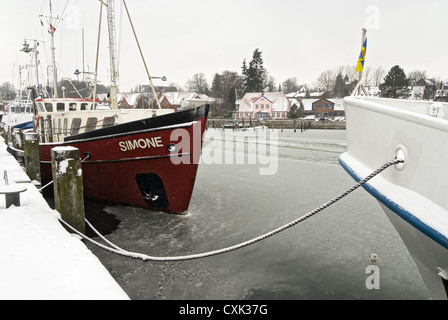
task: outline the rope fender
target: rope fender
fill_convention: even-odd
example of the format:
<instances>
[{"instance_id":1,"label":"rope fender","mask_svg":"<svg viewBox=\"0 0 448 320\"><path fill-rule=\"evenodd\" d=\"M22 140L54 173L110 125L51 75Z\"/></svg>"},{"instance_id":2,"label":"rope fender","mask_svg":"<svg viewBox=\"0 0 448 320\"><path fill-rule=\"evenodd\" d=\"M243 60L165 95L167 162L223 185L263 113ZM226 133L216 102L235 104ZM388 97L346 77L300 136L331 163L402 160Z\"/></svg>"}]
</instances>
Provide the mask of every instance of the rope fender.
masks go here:
<instances>
[{"instance_id":1,"label":"rope fender","mask_svg":"<svg viewBox=\"0 0 448 320\"><path fill-rule=\"evenodd\" d=\"M386 163L382 166L344 192L329 201L328 202L293 221L280 227L262 235L252 239L233 246L203 253L182 256L164 257L160 257L150 256L145 254L132 252L123 249L115 245L109 241L94 228L86 218L86 222L98 236L108 243L112 247L109 247L90 238L80 232L61 219L59 219L60 222L78 235L101 248L116 254L146 261L156 261L160 262L177 261L184 261L214 256L236 250L250 245L268 238L289 228L309 218L327 208L340 200L357 189L382 172L391 166L400 163L404 163L404 160L397 158Z\"/></svg>"}]
</instances>

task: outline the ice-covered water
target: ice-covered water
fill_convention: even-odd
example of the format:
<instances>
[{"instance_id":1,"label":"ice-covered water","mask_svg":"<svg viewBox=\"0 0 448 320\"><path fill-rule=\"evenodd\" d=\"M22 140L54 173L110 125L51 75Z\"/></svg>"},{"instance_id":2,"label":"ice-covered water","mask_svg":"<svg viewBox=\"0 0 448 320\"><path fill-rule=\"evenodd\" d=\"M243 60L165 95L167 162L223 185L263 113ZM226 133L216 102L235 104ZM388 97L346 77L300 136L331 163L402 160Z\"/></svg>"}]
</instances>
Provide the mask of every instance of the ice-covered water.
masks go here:
<instances>
[{"instance_id":1,"label":"ice-covered water","mask_svg":"<svg viewBox=\"0 0 448 320\"><path fill-rule=\"evenodd\" d=\"M376 201L364 189L359 189L334 205L305 221L281 233L245 248L213 257L181 262L145 262L115 255L89 244L89 248L96 254L131 299L394 299L429 299L429 295L411 258L398 235ZM188 215L173 215L131 207L91 204L86 207L86 216L92 218L96 227L117 229L107 234L108 239L125 249L154 256L175 256L206 252L237 244L263 234L283 225L311 211L349 188L354 182L338 163L338 156L346 150L345 130L311 130L304 132L290 130L266 132L266 136L253 134L257 139L236 140L248 133L209 129ZM375 264L379 273L379 289L369 289L366 282L370 274L365 272L372 263L369 259L370 253L376 253L379 259ZM261 152L267 155L277 155L276 168L274 162L257 155ZM270 174L260 175L261 169L272 168Z\"/></svg>"}]
</instances>

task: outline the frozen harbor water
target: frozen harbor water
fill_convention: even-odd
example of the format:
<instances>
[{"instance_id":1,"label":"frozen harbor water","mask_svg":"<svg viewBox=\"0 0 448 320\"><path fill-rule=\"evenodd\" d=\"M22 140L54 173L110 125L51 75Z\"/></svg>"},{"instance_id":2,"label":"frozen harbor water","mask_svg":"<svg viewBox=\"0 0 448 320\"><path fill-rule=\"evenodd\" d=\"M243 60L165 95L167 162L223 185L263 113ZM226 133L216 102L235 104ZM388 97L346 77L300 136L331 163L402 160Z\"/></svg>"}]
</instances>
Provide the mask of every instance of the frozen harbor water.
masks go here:
<instances>
[{"instance_id":1,"label":"frozen harbor water","mask_svg":"<svg viewBox=\"0 0 448 320\"><path fill-rule=\"evenodd\" d=\"M430 299L414 263L396 232L376 201L361 188L339 202L309 219L281 233L243 249L203 259L179 262L145 262L113 254L88 243L89 247L105 266L131 299L219 299L401 299ZM338 156L346 150L345 130L311 130L304 132L289 130L268 135L265 147L268 154L277 154L277 162L249 161L253 146L249 140L241 142L246 148L239 148L234 136L244 136L245 132L237 132L209 129L188 215L173 215L136 208L104 204L95 202L87 205L87 218L100 230L104 230L108 239L124 249L154 256L175 256L206 252L234 245L261 235L300 217L348 189L355 183L338 164ZM380 273L378 289L368 289L365 282L369 276L365 271L372 263L369 259L370 253L377 253L379 260L375 263ZM270 167L276 171L261 176L260 169ZM245 157L240 158L242 149Z\"/></svg>"}]
</instances>

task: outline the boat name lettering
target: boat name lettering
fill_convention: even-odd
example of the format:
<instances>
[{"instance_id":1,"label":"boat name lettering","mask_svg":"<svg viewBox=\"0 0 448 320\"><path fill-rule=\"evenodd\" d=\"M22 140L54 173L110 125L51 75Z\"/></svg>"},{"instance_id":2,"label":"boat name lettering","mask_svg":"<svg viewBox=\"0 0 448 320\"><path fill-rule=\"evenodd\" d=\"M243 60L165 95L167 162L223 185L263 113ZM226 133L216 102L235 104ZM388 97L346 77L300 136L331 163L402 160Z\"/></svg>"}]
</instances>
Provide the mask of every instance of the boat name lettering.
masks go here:
<instances>
[{"instance_id":1,"label":"boat name lettering","mask_svg":"<svg viewBox=\"0 0 448 320\"><path fill-rule=\"evenodd\" d=\"M160 136L158 137L147 138L143 139L143 138L136 140L130 140L120 141L119 144L120 150L124 152L137 149L154 148L163 147L162 139Z\"/></svg>"}]
</instances>

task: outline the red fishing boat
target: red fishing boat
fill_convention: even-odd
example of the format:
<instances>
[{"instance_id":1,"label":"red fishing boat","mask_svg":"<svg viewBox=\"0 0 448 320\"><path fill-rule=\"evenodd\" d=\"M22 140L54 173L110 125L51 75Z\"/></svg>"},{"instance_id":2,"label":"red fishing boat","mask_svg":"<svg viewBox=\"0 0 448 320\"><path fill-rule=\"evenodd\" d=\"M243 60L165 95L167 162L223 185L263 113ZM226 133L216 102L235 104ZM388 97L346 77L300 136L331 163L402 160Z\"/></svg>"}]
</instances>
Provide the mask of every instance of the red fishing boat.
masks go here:
<instances>
[{"instance_id":1,"label":"red fishing boat","mask_svg":"<svg viewBox=\"0 0 448 320\"><path fill-rule=\"evenodd\" d=\"M111 66L111 81L108 105L102 105L96 98L96 78L98 65L96 65L93 91L89 98L57 98L57 89L55 85L53 98L35 98L35 107L38 113L36 125L39 139L42 186L52 181L51 160L51 149L55 147L70 146L78 148L82 158L84 193L85 197L116 203L179 213L185 212L188 208L195 182L209 108L208 104L178 112L171 109L162 109L145 63L144 63L157 107L153 109L119 109L117 105L117 74L115 66L116 58L114 32L110 32L109 46ZM107 8L109 29L114 30L114 0L107 0ZM52 44L55 30L50 28ZM102 8L105 3L100 2L100 22ZM53 60L53 70L57 69ZM126 2L123 2L128 13Z\"/></svg>"},{"instance_id":2,"label":"red fishing boat","mask_svg":"<svg viewBox=\"0 0 448 320\"><path fill-rule=\"evenodd\" d=\"M66 136L63 142L53 142L53 138L63 134L63 128L51 127L51 123L60 123L57 112L52 119L47 112L45 117L40 113L39 129L41 129L40 153L42 185L52 181L51 160L51 149L60 146L72 146L78 148L83 159L82 165L84 189L84 195L89 198L130 205L180 213L187 210L193 190L200 156L209 107L205 105L194 109L112 125L82 133ZM36 102L38 106L51 103L43 99ZM51 99L56 104L64 104L63 99ZM102 120L110 118L109 113L105 115L103 111L97 111L103 115ZM91 120L96 112L88 111ZM77 131L76 127L72 126L68 132ZM77 104L71 100L69 104Z\"/></svg>"}]
</instances>

